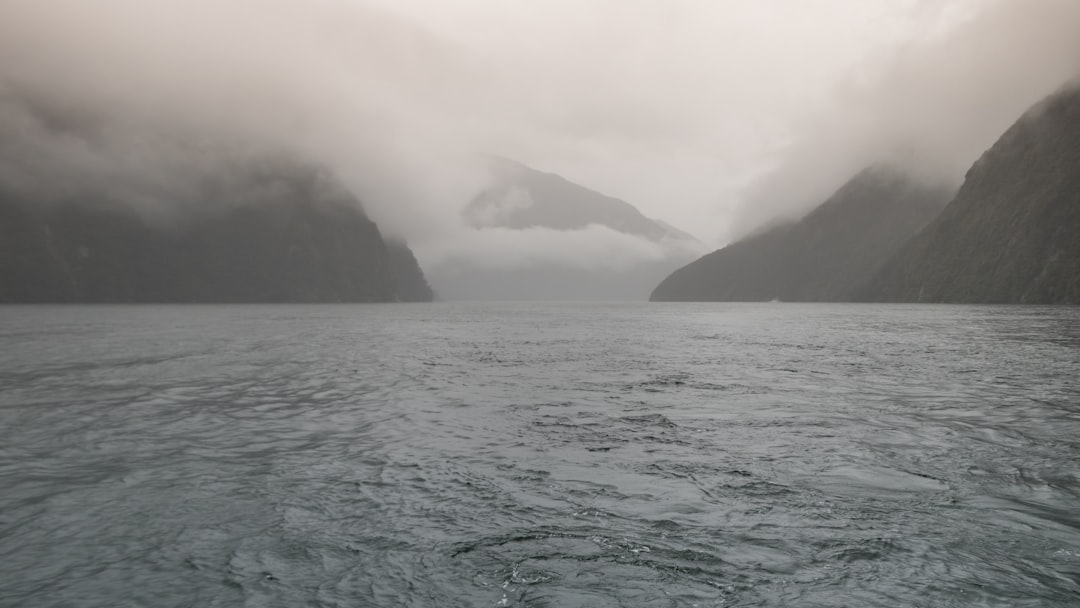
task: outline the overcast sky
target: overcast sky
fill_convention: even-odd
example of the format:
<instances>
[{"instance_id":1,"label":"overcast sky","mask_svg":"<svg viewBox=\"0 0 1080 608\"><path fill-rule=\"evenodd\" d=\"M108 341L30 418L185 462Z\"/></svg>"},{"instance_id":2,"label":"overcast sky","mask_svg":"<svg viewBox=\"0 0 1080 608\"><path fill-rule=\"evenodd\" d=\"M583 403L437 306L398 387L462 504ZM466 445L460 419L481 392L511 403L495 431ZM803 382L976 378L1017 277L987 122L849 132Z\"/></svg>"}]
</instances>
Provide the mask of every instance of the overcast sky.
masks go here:
<instances>
[{"instance_id":1,"label":"overcast sky","mask_svg":"<svg viewBox=\"0 0 1080 608\"><path fill-rule=\"evenodd\" d=\"M717 246L776 215L804 212L867 164L901 157L930 177L958 181L966 168L1028 106L1080 72L1080 2L1073 0L158 0L3 0L0 4L0 86L107 106L128 119L153 117L244 133L298 149L336 167L362 196L372 216L389 230L405 234L428 263L471 236L460 231L459 211L484 183L474 153L501 154L616 196Z\"/></svg>"},{"instance_id":2,"label":"overcast sky","mask_svg":"<svg viewBox=\"0 0 1080 608\"><path fill-rule=\"evenodd\" d=\"M943 176L955 179L1021 111L1077 71L1080 48L1080 3L1069 0L553 0L529 3L494 0L380 0L383 7L426 28L469 54L472 61L486 66L506 104L513 105L510 129L492 132L483 141L488 148L628 200L647 213L680 225L715 245L787 208L802 211L818 202L862 166L903 150L911 156L921 144L944 149L931 161Z\"/></svg>"},{"instance_id":3,"label":"overcast sky","mask_svg":"<svg viewBox=\"0 0 1080 608\"><path fill-rule=\"evenodd\" d=\"M493 86L513 104L510 129L491 133L485 143L498 152L628 200L642 210L711 239L722 233L749 180L773 166L796 125L822 107L840 84L878 66L901 47L949 28L970 14L971 2L844 0L551 0L540 2L405 0L380 0L384 8L418 23L469 53L474 60L492 70Z\"/></svg>"}]
</instances>

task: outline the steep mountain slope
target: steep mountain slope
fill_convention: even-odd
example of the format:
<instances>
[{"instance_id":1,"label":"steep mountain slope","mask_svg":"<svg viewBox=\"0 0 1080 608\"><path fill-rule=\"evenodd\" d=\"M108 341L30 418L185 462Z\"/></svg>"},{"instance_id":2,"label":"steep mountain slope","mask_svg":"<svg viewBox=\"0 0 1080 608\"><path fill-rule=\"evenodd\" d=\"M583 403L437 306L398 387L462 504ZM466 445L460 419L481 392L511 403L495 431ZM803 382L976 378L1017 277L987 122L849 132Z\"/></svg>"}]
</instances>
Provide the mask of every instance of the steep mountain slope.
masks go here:
<instances>
[{"instance_id":1,"label":"steep mountain slope","mask_svg":"<svg viewBox=\"0 0 1080 608\"><path fill-rule=\"evenodd\" d=\"M397 299L402 302L430 302L435 299L435 295L426 278L414 254L405 241L398 238L389 237L385 239L389 262L397 283Z\"/></svg>"},{"instance_id":2,"label":"steep mountain slope","mask_svg":"<svg viewBox=\"0 0 1080 608\"><path fill-rule=\"evenodd\" d=\"M366 216L359 201L329 174L278 149L277 144L118 111L113 106L82 103L24 83L4 82L0 88L0 302L358 302L424 299L422 273L405 245L387 246L377 226Z\"/></svg>"},{"instance_id":3,"label":"steep mountain slope","mask_svg":"<svg viewBox=\"0 0 1080 608\"><path fill-rule=\"evenodd\" d=\"M541 172L509 160L494 157L490 162L493 184L473 200L464 212L465 223L480 231L548 231L553 235L581 234L599 228L608 231L604 238L615 237L642 245L655 253L632 260L624 256L615 264L605 264L601 252L581 253L578 260L566 252L548 259L533 259L509 266L488 263L484 260L457 260L432 270L432 278L441 296L451 299L510 300L608 300L645 299L656 281L696 256L701 249L700 243L693 237L660 221L646 217L629 203L586 188L553 174Z\"/></svg>"},{"instance_id":4,"label":"steep mountain slope","mask_svg":"<svg viewBox=\"0 0 1080 608\"><path fill-rule=\"evenodd\" d=\"M890 260L861 294L866 299L885 301L995 303L1080 303L1080 89L1073 88L1057 93L1030 110L1001 137L969 170L962 188L941 215Z\"/></svg>"},{"instance_id":5,"label":"steep mountain slope","mask_svg":"<svg viewBox=\"0 0 1080 608\"><path fill-rule=\"evenodd\" d=\"M714 252L674 272L657 286L650 297L654 301L835 301L847 300L915 233L940 212L949 195L948 190L926 186L898 172L883 168L871 168L859 173L824 203L798 222L777 227Z\"/></svg>"},{"instance_id":6,"label":"steep mountain slope","mask_svg":"<svg viewBox=\"0 0 1080 608\"><path fill-rule=\"evenodd\" d=\"M293 173L289 176L252 176L227 191L208 194L218 206L192 212L192 216L162 224L129 207L92 193L75 201L32 201L8 191L0 193L0 301L13 302L363 302L425 299L423 293L400 289L397 273L404 272L410 285L423 276L410 253L399 244L393 256L375 226L343 190L334 189L314 172Z\"/></svg>"}]
</instances>

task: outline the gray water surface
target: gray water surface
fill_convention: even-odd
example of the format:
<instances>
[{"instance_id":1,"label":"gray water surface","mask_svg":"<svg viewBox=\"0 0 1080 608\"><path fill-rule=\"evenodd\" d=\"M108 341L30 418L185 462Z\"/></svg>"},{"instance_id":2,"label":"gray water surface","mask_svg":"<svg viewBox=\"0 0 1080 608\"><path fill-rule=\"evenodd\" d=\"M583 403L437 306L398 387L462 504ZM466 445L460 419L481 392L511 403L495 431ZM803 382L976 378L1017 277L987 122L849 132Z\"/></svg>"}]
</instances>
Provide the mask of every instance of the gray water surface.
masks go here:
<instances>
[{"instance_id":1,"label":"gray water surface","mask_svg":"<svg viewBox=\"0 0 1080 608\"><path fill-rule=\"evenodd\" d=\"M645 303L580 305L480 304L325 306L190 306L0 307L0 606L567 606L1080 606L1080 308Z\"/></svg>"}]
</instances>

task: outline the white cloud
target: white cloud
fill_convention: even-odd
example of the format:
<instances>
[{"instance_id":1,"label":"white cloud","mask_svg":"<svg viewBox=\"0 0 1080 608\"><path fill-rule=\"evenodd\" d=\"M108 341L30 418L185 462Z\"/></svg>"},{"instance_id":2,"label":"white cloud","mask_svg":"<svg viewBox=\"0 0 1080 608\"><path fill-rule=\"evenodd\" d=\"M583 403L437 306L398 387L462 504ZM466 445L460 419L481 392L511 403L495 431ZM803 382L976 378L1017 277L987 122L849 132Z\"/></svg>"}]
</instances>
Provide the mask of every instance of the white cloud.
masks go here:
<instances>
[{"instance_id":1,"label":"white cloud","mask_svg":"<svg viewBox=\"0 0 1080 608\"><path fill-rule=\"evenodd\" d=\"M649 248L592 233L608 249L590 250L586 236L518 232L481 237L466 230L458 214L487 180L475 152L508 156L624 199L652 215L714 242L777 213L794 213L817 201L868 159L891 154L918 156L950 176L960 170L1022 110L1076 68L1080 4L1070 0L815 0L520 0L377 0L4 0L0 5L0 88L106 114L117 124L105 152L122 157L136 173L159 161L184 162L182 149L161 141L124 139L142 124L166 122L176 131L230 133L242 140L290 148L336 168L384 228L407 236L428 263L485 245L508 253L514 239L530 260L547 248L603 257L616 249L633 259L650 256ZM78 162L106 162L82 142L50 143Z\"/></svg>"},{"instance_id":2,"label":"white cloud","mask_svg":"<svg viewBox=\"0 0 1080 608\"><path fill-rule=\"evenodd\" d=\"M676 251L674 243L657 243L644 238L619 232L602 225L590 225L584 228L573 230L556 230L544 228L509 229L503 228L469 228L453 233L452 238L417 244L417 253L422 259L435 260L430 269L437 272L442 265L501 269L544 265L553 265L603 271L626 271L642 263L664 260Z\"/></svg>"}]
</instances>

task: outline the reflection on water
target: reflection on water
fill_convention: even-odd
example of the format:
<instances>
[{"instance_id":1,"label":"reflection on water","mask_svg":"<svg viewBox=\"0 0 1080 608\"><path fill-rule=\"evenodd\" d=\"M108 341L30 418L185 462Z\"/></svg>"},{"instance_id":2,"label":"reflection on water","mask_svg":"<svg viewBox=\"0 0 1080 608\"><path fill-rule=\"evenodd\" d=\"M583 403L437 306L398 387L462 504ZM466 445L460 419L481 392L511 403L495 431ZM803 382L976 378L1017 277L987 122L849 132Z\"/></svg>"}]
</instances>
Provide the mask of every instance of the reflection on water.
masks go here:
<instances>
[{"instance_id":1,"label":"reflection on water","mask_svg":"<svg viewBox=\"0 0 1080 608\"><path fill-rule=\"evenodd\" d=\"M440 304L411 306L0 307L0 606L1075 606L1080 587L1080 308L812 305L525 305Z\"/></svg>"}]
</instances>

